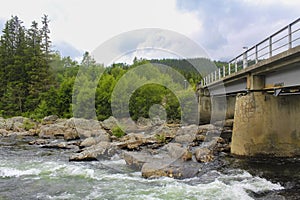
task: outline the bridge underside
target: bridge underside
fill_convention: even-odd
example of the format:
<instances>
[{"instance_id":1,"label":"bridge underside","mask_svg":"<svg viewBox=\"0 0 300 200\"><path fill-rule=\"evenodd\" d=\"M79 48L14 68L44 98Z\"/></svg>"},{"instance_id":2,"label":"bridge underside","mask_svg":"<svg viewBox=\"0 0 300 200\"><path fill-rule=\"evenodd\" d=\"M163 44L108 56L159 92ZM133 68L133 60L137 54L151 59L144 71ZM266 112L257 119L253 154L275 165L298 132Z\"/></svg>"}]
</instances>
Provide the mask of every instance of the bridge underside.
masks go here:
<instances>
[{"instance_id":1,"label":"bridge underside","mask_svg":"<svg viewBox=\"0 0 300 200\"><path fill-rule=\"evenodd\" d=\"M219 116L213 119L234 118L234 126L232 138L232 153L238 155L252 156L257 155L286 156L300 156L300 55L300 48L299 46L281 54L279 54L254 66L244 69L234 75L222 79L222 80L202 88L199 96L200 108L200 117L203 123L207 123L212 122L212 116ZM206 111L202 112L205 106Z\"/></svg>"}]
</instances>

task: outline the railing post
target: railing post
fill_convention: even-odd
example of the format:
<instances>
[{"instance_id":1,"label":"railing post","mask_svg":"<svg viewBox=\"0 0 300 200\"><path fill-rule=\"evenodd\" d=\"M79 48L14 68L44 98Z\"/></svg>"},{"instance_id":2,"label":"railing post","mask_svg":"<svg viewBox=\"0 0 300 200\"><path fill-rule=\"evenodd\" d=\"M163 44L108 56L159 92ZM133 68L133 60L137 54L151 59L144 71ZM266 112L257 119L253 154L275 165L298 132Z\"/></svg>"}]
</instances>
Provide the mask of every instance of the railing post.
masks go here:
<instances>
[{"instance_id":1,"label":"railing post","mask_svg":"<svg viewBox=\"0 0 300 200\"><path fill-rule=\"evenodd\" d=\"M247 61L247 51L245 51L243 55L243 68L246 68L248 64Z\"/></svg>"},{"instance_id":2,"label":"railing post","mask_svg":"<svg viewBox=\"0 0 300 200\"><path fill-rule=\"evenodd\" d=\"M218 68L218 79L221 79L221 70L222 69Z\"/></svg>"},{"instance_id":3,"label":"railing post","mask_svg":"<svg viewBox=\"0 0 300 200\"><path fill-rule=\"evenodd\" d=\"M272 57L272 37L269 37L269 57Z\"/></svg>"},{"instance_id":4,"label":"railing post","mask_svg":"<svg viewBox=\"0 0 300 200\"><path fill-rule=\"evenodd\" d=\"M231 67L229 62L228 69L228 75L232 74L231 73Z\"/></svg>"},{"instance_id":5,"label":"railing post","mask_svg":"<svg viewBox=\"0 0 300 200\"><path fill-rule=\"evenodd\" d=\"M238 68L237 63L237 59L235 59L235 72L237 72Z\"/></svg>"},{"instance_id":6,"label":"railing post","mask_svg":"<svg viewBox=\"0 0 300 200\"><path fill-rule=\"evenodd\" d=\"M214 72L215 76L215 81L219 80L217 78L217 71Z\"/></svg>"},{"instance_id":7,"label":"railing post","mask_svg":"<svg viewBox=\"0 0 300 200\"><path fill-rule=\"evenodd\" d=\"M288 27L288 48L291 49L292 47L292 35L291 24L289 24Z\"/></svg>"},{"instance_id":8,"label":"railing post","mask_svg":"<svg viewBox=\"0 0 300 200\"><path fill-rule=\"evenodd\" d=\"M223 77L227 76L226 75L226 70L225 72L226 69L224 65L223 67ZM229 64L230 66L230 63Z\"/></svg>"},{"instance_id":9,"label":"railing post","mask_svg":"<svg viewBox=\"0 0 300 200\"><path fill-rule=\"evenodd\" d=\"M255 62L257 65L258 61L258 45L255 45Z\"/></svg>"}]
</instances>

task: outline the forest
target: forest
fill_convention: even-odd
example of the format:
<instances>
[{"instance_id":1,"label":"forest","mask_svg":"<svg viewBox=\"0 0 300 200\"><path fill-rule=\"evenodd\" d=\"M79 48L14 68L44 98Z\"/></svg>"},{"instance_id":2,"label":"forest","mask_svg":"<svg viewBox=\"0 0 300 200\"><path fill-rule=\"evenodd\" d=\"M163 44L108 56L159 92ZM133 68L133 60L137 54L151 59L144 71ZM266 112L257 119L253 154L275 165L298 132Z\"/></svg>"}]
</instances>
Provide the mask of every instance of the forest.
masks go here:
<instances>
[{"instance_id":1,"label":"forest","mask_svg":"<svg viewBox=\"0 0 300 200\"><path fill-rule=\"evenodd\" d=\"M6 22L1 34L0 43L0 117L24 116L38 120L49 115L57 115L62 118L78 117L91 118L103 120L116 113L125 117L122 106L128 107L130 116L135 120L141 117L149 117L149 110L154 104L162 105L166 112L167 120L172 122L180 120L182 113L180 99L189 104L189 97L195 90L197 84L202 78L199 71L206 72L212 65L223 66L222 62L213 62L205 58L181 59L156 59L148 60L140 58L135 58L132 64L120 63L115 63L109 66L105 66L96 62L89 52L85 52L80 63L69 57L62 57L58 51L52 49L48 15L43 15L40 23L33 21L30 27L26 28L17 16L13 16ZM141 86L136 88L133 86Z\"/></svg>"}]
</instances>

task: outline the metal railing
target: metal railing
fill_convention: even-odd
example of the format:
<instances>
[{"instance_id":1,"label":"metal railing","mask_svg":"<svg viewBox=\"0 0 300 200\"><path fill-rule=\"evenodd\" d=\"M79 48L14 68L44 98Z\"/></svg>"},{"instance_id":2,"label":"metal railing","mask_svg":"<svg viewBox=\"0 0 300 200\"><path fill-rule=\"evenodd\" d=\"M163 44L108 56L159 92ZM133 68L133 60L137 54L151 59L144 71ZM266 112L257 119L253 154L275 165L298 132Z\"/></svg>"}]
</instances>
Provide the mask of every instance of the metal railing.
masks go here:
<instances>
[{"instance_id":1,"label":"metal railing","mask_svg":"<svg viewBox=\"0 0 300 200\"><path fill-rule=\"evenodd\" d=\"M205 86L212 83L217 81L229 75L231 75L249 66L256 64L261 61L269 58L299 45L300 45L300 17L298 19L278 31L262 41L248 49L247 47L242 47L247 49L246 51L229 61L227 66L222 66L224 67L219 68L215 71L206 75L200 83L200 85Z\"/></svg>"}]
</instances>

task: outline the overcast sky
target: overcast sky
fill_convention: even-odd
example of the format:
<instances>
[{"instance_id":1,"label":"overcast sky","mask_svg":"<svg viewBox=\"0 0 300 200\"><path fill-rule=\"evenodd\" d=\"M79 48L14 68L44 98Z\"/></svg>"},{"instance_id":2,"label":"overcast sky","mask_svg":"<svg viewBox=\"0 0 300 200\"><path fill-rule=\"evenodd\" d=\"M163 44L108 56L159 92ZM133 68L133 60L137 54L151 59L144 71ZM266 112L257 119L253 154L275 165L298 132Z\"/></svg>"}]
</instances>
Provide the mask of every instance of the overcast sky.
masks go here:
<instances>
[{"instance_id":1,"label":"overcast sky","mask_svg":"<svg viewBox=\"0 0 300 200\"><path fill-rule=\"evenodd\" d=\"M251 46L265 38L286 25L297 19L299 16L300 0L25 0L6 0L1 3L0 10L0 29L5 21L12 15L16 15L24 21L25 26L29 26L32 20L39 20L43 14L49 15L52 41L55 49L59 50L63 56L80 57L84 51L93 51L100 45L113 37L122 33L138 29L151 28L157 28L170 30L183 35L193 40L207 52L211 59L227 61L241 53L243 46ZM115 48L124 48L127 44L130 49L138 48L141 44L145 43L145 38L131 38L122 42ZM151 39L147 38L147 43L151 42L157 43L160 37L154 37ZM146 57L152 57L148 53ZM158 56L153 53L153 57Z\"/></svg>"}]
</instances>

